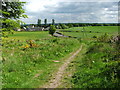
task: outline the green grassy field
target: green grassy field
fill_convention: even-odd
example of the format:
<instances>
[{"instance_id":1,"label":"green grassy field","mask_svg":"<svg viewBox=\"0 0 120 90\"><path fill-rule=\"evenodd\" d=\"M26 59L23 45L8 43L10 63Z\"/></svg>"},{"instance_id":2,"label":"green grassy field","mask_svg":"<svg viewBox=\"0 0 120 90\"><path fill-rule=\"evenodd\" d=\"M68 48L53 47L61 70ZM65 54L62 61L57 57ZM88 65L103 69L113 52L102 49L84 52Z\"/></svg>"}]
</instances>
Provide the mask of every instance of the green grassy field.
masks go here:
<instances>
[{"instance_id":1,"label":"green grassy field","mask_svg":"<svg viewBox=\"0 0 120 90\"><path fill-rule=\"evenodd\" d=\"M13 35L9 36L9 38L7 39L3 39L2 44L3 47L2 48L3 70L2 75L4 79L3 80L3 87L6 88L34 88L38 87L42 85L49 80L52 75L64 61L63 58L67 57L68 54L78 48L80 44L78 40L71 39L67 38L59 38L53 37L48 34L48 32L17 32ZM60 62L55 62L55 61L59 61Z\"/></svg>"},{"instance_id":2,"label":"green grassy field","mask_svg":"<svg viewBox=\"0 0 120 90\"><path fill-rule=\"evenodd\" d=\"M67 35L75 37L88 38L92 38L94 36L99 36L104 34L107 33L110 35L114 35L114 34L118 33L118 26L93 26L95 27L91 26L89 27L84 27L84 30L86 32L82 32L83 28L83 27L75 27L68 29L63 30L66 31L79 31L77 32L61 32L65 35Z\"/></svg>"},{"instance_id":3,"label":"green grassy field","mask_svg":"<svg viewBox=\"0 0 120 90\"><path fill-rule=\"evenodd\" d=\"M90 37L95 35L99 38L96 38L96 42L95 40L90 40L89 42L87 41L83 43L85 44L83 48L84 52L83 51L79 53L72 63L69 65L73 67L68 67L67 71L65 72L72 72L72 77L69 77L69 75L65 77L62 83L59 87L62 88L82 88L120 88L120 72L119 74L120 68L120 60L119 55L120 57L120 50L119 52L120 47L118 43L120 41L118 41L115 43L110 43L109 40L112 34L113 35L117 35L118 27L112 27L108 26L110 27L101 27L97 30L98 27L90 27L85 28L88 30L90 30L90 28L91 28L95 29L93 30L101 33L99 33L95 34L91 32L88 37L84 37L87 38L92 38ZM62 32L65 33L67 35L73 35L75 36L77 32ZM75 68L73 72L71 69L71 68ZM104 35L106 33L109 35ZM84 39L82 40L86 40L88 39ZM101 29L103 30L98 30ZM104 30L106 31L101 31ZM81 33L80 31L79 33Z\"/></svg>"},{"instance_id":4,"label":"green grassy field","mask_svg":"<svg viewBox=\"0 0 120 90\"><path fill-rule=\"evenodd\" d=\"M66 29L65 31L69 30L74 31L79 31L77 32L61 32L65 35L67 35L75 37L79 37L83 38L81 42L79 39L59 37L53 37L49 35L48 31L33 32L15 32L15 34L7 36L9 37L7 38L3 38L2 43L2 55L3 69L2 73L3 79L3 88L35 88L42 87L45 83L49 81L49 80L59 67L61 65L64 63L65 58L69 57L69 54L74 51L78 49L83 42L88 47L84 47L87 51L94 47L98 46L98 49L95 49L94 52L90 52L89 54L83 55L83 59L81 58L81 54L76 57L74 61L78 60L77 61L77 64L73 64L76 65L76 70L73 72L74 76L73 74L72 84L74 84L75 85L71 87L79 88L80 87L86 87L92 83L89 82L84 83L84 82L90 72L91 77L93 75L99 74L96 70L100 68L104 68L103 62L102 61L97 62L98 61L96 60L101 60L102 56L107 55L108 52L109 54L109 50L113 51L116 49L110 49L110 45L108 44L104 44L105 42L104 43L103 48L99 47L99 44L93 45L95 41L98 38L93 38L93 36L97 36L98 37L105 34L106 33L108 33L108 35L113 35L117 33L118 29L118 27L112 26L99 26L93 27L89 26L91 27L85 27L86 33L81 32L83 28L81 27L72 27L74 28ZM95 84L95 81L99 84L98 82L101 82L98 76L98 80L94 80L92 84L93 84L97 85L94 87L99 87L101 86ZM94 60L96 63L93 65L90 63ZM87 63L88 67L84 67ZM95 69L90 69L88 68L92 67ZM83 78L79 80L78 78ZM81 83L83 83L86 85L83 85ZM84 66L82 68L81 64L82 65ZM107 79L108 80L107 82L111 80ZM83 86L78 85L80 84ZM82 72L82 74L79 73ZM83 77L81 76L84 75Z\"/></svg>"},{"instance_id":5,"label":"green grassy field","mask_svg":"<svg viewBox=\"0 0 120 90\"><path fill-rule=\"evenodd\" d=\"M15 32L15 34L13 35L9 35L9 39L13 39L22 40L35 39L49 38L51 38L50 33L49 35L47 31L42 31L40 32Z\"/></svg>"},{"instance_id":6,"label":"green grassy field","mask_svg":"<svg viewBox=\"0 0 120 90\"><path fill-rule=\"evenodd\" d=\"M118 26L87 26L89 27L84 27L84 28L86 31L100 32L104 32L105 34L105 32L108 33L116 32L117 31L118 33ZM83 28L83 27L74 27L67 29L63 29L66 31L70 30L73 31L79 31L83 30Z\"/></svg>"}]
</instances>

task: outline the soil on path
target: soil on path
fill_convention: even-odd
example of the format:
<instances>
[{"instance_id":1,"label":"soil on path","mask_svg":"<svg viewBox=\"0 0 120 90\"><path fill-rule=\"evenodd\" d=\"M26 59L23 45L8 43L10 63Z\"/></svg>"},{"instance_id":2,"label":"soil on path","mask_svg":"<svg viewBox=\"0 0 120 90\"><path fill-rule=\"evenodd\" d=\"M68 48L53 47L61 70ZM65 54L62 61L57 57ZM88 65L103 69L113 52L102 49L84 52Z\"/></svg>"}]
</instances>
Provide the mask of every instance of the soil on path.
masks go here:
<instances>
[{"instance_id":1,"label":"soil on path","mask_svg":"<svg viewBox=\"0 0 120 90\"><path fill-rule=\"evenodd\" d=\"M56 88L61 84L61 80L63 75L65 71L65 70L73 59L81 50L82 48L82 44L81 46L76 52L72 53L70 57L69 58L65 60L64 64L58 69L58 71L54 77L55 78L53 78L49 81L48 85L46 85L42 88Z\"/></svg>"}]
</instances>

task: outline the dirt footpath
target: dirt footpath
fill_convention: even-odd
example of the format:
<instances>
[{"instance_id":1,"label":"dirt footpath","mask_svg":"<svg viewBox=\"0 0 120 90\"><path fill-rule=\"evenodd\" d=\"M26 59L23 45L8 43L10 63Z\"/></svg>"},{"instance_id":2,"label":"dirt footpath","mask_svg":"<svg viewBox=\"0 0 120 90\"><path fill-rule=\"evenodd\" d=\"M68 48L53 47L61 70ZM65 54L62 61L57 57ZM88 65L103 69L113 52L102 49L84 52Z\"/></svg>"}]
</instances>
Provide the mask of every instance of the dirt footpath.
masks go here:
<instances>
[{"instance_id":1,"label":"dirt footpath","mask_svg":"<svg viewBox=\"0 0 120 90\"><path fill-rule=\"evenodd\" d=\"M54 77L55 78L53 78L49 81L48 85L43 86L43 88L56 88L61 84L61 80L64 72L65 72L65 70L73 59L82 49L82 44L79 49L75 52L71 54L73 56L71 56L67 59L65 61L63 65L61 65L61 66L58 70L58 71Z\"/></svg>"}]
</instances>

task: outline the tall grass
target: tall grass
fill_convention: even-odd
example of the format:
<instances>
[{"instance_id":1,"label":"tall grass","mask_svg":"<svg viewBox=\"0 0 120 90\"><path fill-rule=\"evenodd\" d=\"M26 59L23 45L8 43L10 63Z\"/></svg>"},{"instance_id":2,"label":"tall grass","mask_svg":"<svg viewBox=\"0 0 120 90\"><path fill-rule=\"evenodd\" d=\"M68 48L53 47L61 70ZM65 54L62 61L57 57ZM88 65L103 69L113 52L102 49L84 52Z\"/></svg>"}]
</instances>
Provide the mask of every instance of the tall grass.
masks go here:
<instances>
[{"instance_id":1,"label":"tall grass","mask_svg":"<svg viewBox=\"0 0 120 90\"><path fill-rule=\"evenodd\" d=\"M106 39L105 38L103 42L103 40L89 43L88 48L86 52L81 60L78 59L81 57L79 57L75 59L79 61L77 65L76 72L72 77L72 83L74 84L73 87L76 88L120 88L120 57L119 59L120 53L116 47L119 47L119 45L115 43L106 42ZM99 38L97 39L103 38L104 35ZM106 38L108 39L110 38ZM108 41L110 40L107 40Z\"/></svg>"},{"instance_id":2,"label":"tall grass","mask_svg":"<svg viewBox=\"0 0 120 90\"><path fill-rule=\"evenodd\" d=\"M3 82L2 84L3 88L35 88L42 85L43 84L49 80L51 76L62 62L61 59L79 47L79 41L74 39L62 38L54 38L54 37L50 39L41 39L37 38L37 39L26 40L10 39L12 40L6 39L4 39L2 43L2 48L3 52L2 55L3 69L2 74L3 78ZM16 37L18 38L18 37L21 33L20 34L18 33ZM54 62L56 61L60 61L58 63ZM27 35L27 33L25 33L26 37ZM30 31L29 33L31 33ZM23 35L24 36L24 32ZM15 35L14 36L15 38Z\"/></svg>"}]
</instances>

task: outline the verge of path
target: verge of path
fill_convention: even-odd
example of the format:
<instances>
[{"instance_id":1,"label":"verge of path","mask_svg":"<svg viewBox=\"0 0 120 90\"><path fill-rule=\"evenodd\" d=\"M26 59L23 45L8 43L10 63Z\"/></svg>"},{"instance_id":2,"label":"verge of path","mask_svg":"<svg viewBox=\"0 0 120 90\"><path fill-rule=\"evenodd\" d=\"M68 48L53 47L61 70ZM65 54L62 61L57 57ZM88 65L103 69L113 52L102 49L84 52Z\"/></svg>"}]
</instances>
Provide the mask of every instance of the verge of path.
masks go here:
<instances>
[{"instance_id":1,"label":"verge of path","mask_svg":"<svg viewBox=\"0 0 120 90\"><path fill-rule=\"evenodd\" d=\"M58 71L54 77L55 78L53 78L50 80L48 85L43 86L43 88L56 88L61 84L61 80L66 68L67 68L70 63L73 59L82 49L82 44L79 49L75 52L71 54L71 56L67 59L66 59L64 63L58 70Z\"/></svg>"}]
</instances>

